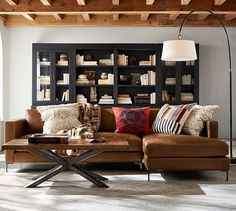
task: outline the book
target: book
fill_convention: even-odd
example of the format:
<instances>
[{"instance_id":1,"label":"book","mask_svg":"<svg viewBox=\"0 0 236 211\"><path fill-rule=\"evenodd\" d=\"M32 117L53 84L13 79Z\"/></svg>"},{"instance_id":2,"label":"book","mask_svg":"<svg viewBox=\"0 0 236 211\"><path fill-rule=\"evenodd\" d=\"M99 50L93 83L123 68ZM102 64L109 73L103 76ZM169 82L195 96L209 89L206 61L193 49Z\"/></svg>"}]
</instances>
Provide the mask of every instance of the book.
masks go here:
<instances>
[{"instance_id":1,"label":"book","mask_svg":"<svg viewBox=\"0 0 236 211\"><path fill-rule=\"evenodd\" d=\"M31 144L68 144L70 140L70 137L67 135L57 135L45 134L35 133L37 134L32 134L28 139L28 143Z\"/></svg>"}]
</instances>

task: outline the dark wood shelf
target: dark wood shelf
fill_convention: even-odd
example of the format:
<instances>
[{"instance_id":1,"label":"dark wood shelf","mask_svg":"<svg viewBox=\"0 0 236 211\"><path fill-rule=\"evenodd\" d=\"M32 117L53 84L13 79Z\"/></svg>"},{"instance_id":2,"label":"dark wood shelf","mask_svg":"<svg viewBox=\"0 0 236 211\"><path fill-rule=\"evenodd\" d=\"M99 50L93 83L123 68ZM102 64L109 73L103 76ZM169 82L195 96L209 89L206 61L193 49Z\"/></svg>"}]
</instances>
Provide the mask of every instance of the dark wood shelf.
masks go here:
<instances>
[{"instance_id":1,"label":"dark wood shelf","mask_svg":"<svg viewBox=\"0 0 236 211\"><path fill-rule=\"evenodd\" d=\"M104 65L77 65L76 68L82 68L80 69L84 68L88 68L97 69L97 68L102 69L111 69L115 66L111 65L112 66L106 65L108 66Z\"/></svg>"},{"instance_id":2,"label":"dark wood shelf","mask_svg":"<svg viewBox=\"0 0 236 211\"><path fill-rule=\"evenodd\" d=\"M118 87L122 87L127 88L131 87L134 88L145 88L143 87L148 88L154 88L157 86L155 85L131 85L133 84L129 85L120 85L119 83Z\"/></svg>"},{"instance_id":3,"label":"dark wood shelf","mask_svg":"<svg viewBox=\"0 0 236 211\"><path fill-rule=\"evenodd\" d=\"M131 69L142 69L153 68L157 67L154 65L121 65L117 67L120 69L126 69L124 68Z\"/></svg>"},{"instance_id":4,"label":"dark wood shelf","mask_svg":"<svg viewBox=\"0 0 236 211\"><path fill-rule=\"evenodd\" d=\"M97 84L93 85L85 85L87 84L83 85L78 85L77 83L76 87L112 87L115 85L95 85Z\"/></svg>"}]
</instances>

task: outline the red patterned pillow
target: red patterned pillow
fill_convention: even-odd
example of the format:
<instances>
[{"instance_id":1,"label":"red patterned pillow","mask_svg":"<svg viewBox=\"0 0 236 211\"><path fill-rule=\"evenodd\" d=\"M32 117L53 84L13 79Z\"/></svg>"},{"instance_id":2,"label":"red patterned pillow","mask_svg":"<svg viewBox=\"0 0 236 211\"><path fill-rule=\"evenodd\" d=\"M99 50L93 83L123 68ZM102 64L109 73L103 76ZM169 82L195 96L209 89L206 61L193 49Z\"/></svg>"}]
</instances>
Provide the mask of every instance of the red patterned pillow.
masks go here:
<instances>
[{"instance_id":1,"label":"red patterned pillow","mask_svg":"<svg viewBox=\"0 0 236 211\"><path fill-rule=\"evenodd\" d=\"M133 108L129 109L127 108L113 107L113 111L115 116L116 122L116 126L117 128L115 132L118 133L128 133L135 134L140 136L144 135L149 134L151 133L150 122L150 118L149 120L150 114L150 109L149 107L139 108Z\"/></svg>"}]
</instances>

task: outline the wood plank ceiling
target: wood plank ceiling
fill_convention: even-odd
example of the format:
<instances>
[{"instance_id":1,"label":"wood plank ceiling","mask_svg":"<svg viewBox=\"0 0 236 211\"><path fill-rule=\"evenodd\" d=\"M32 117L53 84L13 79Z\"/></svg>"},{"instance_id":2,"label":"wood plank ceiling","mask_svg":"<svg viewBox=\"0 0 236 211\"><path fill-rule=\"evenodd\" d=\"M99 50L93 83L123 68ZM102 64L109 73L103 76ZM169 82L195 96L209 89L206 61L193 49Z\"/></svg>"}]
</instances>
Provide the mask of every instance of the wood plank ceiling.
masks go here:
<instances>
[{"instance_id":1,"label":"wood plank ceiling","mask_svg":"<svg viewBox=\"0 0 236 211\"><path fill-rule=\"evenodd\" d=\"M205 9L211 10L220 16L224 21L227 26L236 26L236 0L206 0L202 1L196 0L0 0L0 19L3 20L6 27L25 26L179 26L185 14L194 9L204 8ZM219 26L218 22L206 12L198 12L193 14L185 24L189 26Z\"/></svg>"}]
</instances>

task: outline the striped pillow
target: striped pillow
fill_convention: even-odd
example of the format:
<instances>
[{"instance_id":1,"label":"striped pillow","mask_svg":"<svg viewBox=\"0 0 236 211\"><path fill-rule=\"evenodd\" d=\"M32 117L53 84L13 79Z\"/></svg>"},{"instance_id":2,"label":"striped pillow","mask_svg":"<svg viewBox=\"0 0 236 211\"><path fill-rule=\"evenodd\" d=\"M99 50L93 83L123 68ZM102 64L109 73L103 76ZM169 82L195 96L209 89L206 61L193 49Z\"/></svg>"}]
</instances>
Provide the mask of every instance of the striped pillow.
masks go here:
<instances>
[{"instance_id":1,"label":"striped pillow","mask_svg":"<svg viewBox=\"0 0 236 211\"><path fill-rule=\"evenodd\" d=\"M181 132L182 128L184 125L192 110L194 104L179 105L175 106L171 106L168 104L164 104L158 113L155 120L154 121L152 127L154 133L161 133L178 134Z\"/></svg>"}]
</instances>

